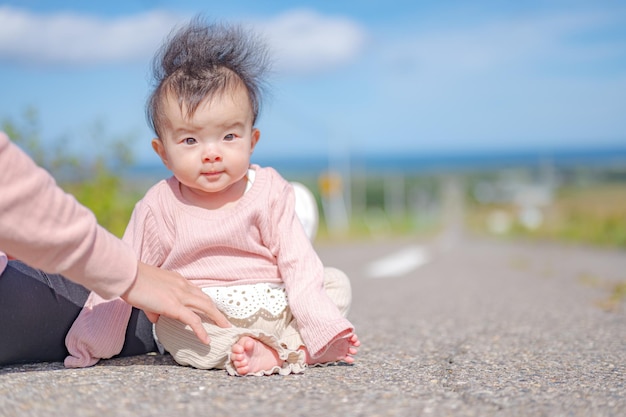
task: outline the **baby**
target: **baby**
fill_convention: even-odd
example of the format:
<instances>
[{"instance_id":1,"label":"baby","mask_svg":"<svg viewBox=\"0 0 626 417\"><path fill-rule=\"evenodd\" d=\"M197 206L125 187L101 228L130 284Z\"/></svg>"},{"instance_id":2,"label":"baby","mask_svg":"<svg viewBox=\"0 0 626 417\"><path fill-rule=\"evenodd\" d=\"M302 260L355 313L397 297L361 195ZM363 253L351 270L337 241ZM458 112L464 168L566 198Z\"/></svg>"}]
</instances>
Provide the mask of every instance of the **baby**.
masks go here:
<instances>
[{"instance_id":1,"label":"baby","mask_svg":"<svg viewBox=\"0 0 626 417\"><path fill-rule=\"evenodd\" d=\"M323 266L296 214L294 188L273 169L251 164L250 158L261 136L255 125L261 102L261 83L268 64L266 48L239 27L208 24L197 18L171 36L154 59L155 87L148 101L147 113L156 136L151 145L173 176L154 185L136 206L123 239L133 247L141 261L178 272L201 287L214 301L230 322L232 327L224 328L207 319L203 324L212 341L207 345L201 343L187 325L162 316L154 327L157 340L179 364L205 369L225 369L231 375L258 375L300 373L308 366L339 361L352 363L360 343L352 325L346 318L351 300L350 281L341 271ZM70 353L65 362L67 367L88 366L118 353L122 346L130 309L122 300L105 301L92 293L67 336L66 345Z\"/></svg>"}]
</instances>

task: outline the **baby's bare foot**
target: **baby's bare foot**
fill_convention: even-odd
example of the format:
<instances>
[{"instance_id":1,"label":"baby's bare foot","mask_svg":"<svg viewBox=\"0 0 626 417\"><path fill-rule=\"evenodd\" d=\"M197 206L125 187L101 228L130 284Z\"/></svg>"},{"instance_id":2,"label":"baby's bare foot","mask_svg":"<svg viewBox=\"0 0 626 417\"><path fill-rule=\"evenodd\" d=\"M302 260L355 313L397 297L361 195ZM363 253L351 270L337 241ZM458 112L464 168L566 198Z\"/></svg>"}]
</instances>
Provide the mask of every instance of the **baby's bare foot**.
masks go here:
<instances>
[{"instance_id":1,"label":"baby's bare foot","mask_svg":"<svg viewBox=\"0 0 626 417\"><path fill-rule=\"evenodd\" d=\"M335 341L322 356L313 359L306 348L303 348L306 354L306 359L308 364L318 364L332 362L343 361L350 364L354 363L355 360L353 356L358 353L358 348L361 344L357 335L353 333Z\"/></svg>"},{"instance_id":2,"label":"baby's bare foot","mask_svg":"<svg viewBox=\"0 0 626 417\"><path fill-rule=\"evenodd\" d=\"M244 336L231 347L231 362L239 375L244 375L272 369L275 366L282 366L283 362L279 357L276 351L258 340L248 336Z\"/></svg>"}]
</instances>

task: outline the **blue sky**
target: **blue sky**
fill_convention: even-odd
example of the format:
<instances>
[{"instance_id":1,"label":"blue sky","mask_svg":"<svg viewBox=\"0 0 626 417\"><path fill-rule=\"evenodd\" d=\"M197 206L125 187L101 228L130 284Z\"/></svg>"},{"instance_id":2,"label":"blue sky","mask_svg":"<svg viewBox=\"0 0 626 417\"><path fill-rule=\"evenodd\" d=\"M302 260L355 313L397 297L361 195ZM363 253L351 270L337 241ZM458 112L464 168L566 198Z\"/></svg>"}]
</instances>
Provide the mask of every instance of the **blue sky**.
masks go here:
<instances>
[{"instance_id":1,"label":"blue sky","mask_svg":"<svg viewBox=\"0 0 626 417\"><path fill-rule=\"evenodd\" d=\"M270 90L259 121L262 137L256 152L261 158L353 152L377 155L556 149L626 144L626 4L622 1L455 1L373 1L182 1L116 0L95 2L18 0L0 2L0 120L9 117L17 120L29 105L38 108L44 141L51 143L64 137L83 144L99 125L103 136L128 135L139 162L158 162L149 145L152 134L144 119L144 102L149 90L148 68L153 52L170 30L200 12L210 19L245 23L266 37L274 54L275 63Z\"/></svg>"}]
</instances>

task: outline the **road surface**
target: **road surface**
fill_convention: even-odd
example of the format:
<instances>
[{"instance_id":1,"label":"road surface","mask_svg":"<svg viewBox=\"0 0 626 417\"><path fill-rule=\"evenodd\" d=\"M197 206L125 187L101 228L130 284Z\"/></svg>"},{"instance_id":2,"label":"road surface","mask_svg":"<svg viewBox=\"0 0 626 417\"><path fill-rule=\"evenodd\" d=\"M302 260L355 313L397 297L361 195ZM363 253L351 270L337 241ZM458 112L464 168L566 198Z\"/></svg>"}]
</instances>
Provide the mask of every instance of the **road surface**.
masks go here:
<instances>
[{"instance_id":1,"label":"road surface","mask_svg":"<svg viewBox=\"0 0 626 417\"><path fill-rule=\"evenodd\" d=\"M626 416L626 305L619 292L626 281L626 251L465 238L427 243L406 237L402 239L317 245L324 263L344 269L352 279L354 300L350 316L363 344L355 364L312 368L302 375L262 377L230 377L223 371L204 371L178 366L167 356L150 355L106 361L89 369L65 370L60 363L28 365L0 368L0 416L403 416Z\"/></svg>"}]
</instances>

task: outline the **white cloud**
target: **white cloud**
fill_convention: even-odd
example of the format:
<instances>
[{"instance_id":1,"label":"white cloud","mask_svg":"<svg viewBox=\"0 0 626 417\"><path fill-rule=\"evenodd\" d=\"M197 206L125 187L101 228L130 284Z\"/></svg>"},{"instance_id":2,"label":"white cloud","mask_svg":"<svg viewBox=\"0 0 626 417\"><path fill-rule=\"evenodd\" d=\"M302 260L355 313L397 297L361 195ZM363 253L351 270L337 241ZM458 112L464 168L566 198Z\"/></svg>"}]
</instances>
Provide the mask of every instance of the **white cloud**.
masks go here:
<instances>
[{"instance_id":1,"label":"white cloud","mask_svg":"<svg viewBox=\"0 0 626 417\"><path fill-rule=\"evenodd\" d=\"M163 11L152 11L136 15L111 19L68 13L60 13L48 15L37 15L28 11L0 5L0 60L38 66L93 66L111 63L142 62L149 60L160 43L173 27L183 21L183 17ZM354 22L345 18L323 16L315 12L299 10L285 13L274 18L254 23L257 29L266 35L276 62L276 70L291 73L310 73L332 68L350 61L358 54L364 42L365 32Z\"/></svg>"},{"instance_id":2,"label":"white cloud","mask_svg":"<svg viewBox=\"0 0 626 417\"><path fill-rule=\"evenodd\" d=\"M372 65L378 70L378 82L371 87L378 100L394 110L388 120L410 120L415 122L414 134L438 146L447 142L452 146L470 146L481 143L485 146L549 146L561 141L578 141L582 143L590 138L615 138L624 136L623 107L626 79L626 42L622 35L615 36L615 30L623 27L625 16L602 11L583 13L565 11L559 14L529 16L469 23L437 30L421 30L418 26L413 33L383 39L386 50L378 50ZM378 131L373 118L364 118L366 124L371 120L370 132Z\"/></svg>"},{"instance_id":3,"label":"white cloud","mask_svg":"<svg viewBox=\"0 0 626 417\"><path fill-rule=\"evenodd\" d=\"M442 32L418 33L397 42L394 47L385 52L386 59L391 67L408 66L414 75L422 73L456 75L464 77L507 69L529 70L536 65L544 65L568 63L575 64L626 55L626 45L606 41L584 42L584 37L589 33L600 31L608 25L620 25L616 17L603 13L566 13L560 15L519 18L492 22L466 27L448 28Z\"/></svg>"},{"instance_id":4,"label":"white cloud","mask_svg":"<svg viewBox=\"0 0 626 417\"><path fill-rule=\"evenodd\" d=\"M267 21L257 22L256 26L266 37L270 45L275 62L276 70L285 73L309 73L332 69L350 62L356 58L363 48L366 38L366 32L361 26L349 18L325 16L311 10L294 10L280 15Z\"/></svg>"},{"instance_id":5,"label":"white cloud","mask_svg":"<svg viewBox=\"0 0 626 417\"><path fill-rule=\"evenodd\" d=\"M9 7L0 7L0 59L38 65L87 66L107 63L140 62L148 59L173 25L180 19L169 13L158 11L149 12L128 17L107 20L91 16L63 13L48 15L36 15L26 11Z\"/></svg>"}]
</instances>

